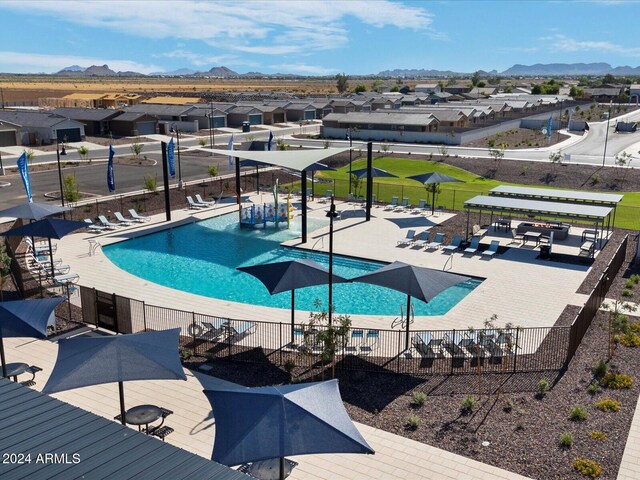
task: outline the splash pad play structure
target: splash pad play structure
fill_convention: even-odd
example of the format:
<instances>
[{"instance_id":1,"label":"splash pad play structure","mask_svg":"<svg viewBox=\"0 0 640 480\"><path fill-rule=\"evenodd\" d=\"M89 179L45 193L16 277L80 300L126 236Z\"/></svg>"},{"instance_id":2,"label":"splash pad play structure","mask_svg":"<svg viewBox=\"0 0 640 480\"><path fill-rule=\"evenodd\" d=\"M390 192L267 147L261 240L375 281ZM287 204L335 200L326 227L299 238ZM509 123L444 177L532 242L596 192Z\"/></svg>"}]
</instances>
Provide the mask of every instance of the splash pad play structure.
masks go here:
<instances>
[{"instance_id":1,"label":"splash pad play structure","mask_svg":"<svg viewBox=\"0 0 640 480\"><path fill-rule=\"evenodd\" d=\"M287 194L286 202L280 204L278 197L279 183L277 180L273 190L274 201L270 203L257 204L253 203L248 206L240 206L240 227L252 227L261 226L265 229L270 223L278 227L286 224L286 228L289 228L291 220L294 216L294 208L291 204L290 198L290 194Z\"/></svg>"}]
</instances>

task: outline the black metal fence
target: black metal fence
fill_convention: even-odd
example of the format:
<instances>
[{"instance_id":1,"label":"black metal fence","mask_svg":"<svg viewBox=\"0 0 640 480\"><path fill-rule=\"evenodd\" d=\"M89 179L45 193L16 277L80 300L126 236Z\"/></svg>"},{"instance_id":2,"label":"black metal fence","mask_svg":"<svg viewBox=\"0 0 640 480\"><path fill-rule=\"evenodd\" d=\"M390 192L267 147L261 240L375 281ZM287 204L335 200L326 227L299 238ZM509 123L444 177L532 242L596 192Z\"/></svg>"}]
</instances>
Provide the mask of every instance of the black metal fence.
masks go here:
<instances>
[{"instance_id":1,"label":"black metal fence","mask_svg":"<svg viewBox=\"0 0 640 480\"><path fill-rule=\"evenodd\" d=\"M298 367L309 369L332 364L339 370L375 371L414 375L444 375L481 372L504 373L524 372L562 369L565 364L571 336L571 326L525 328L521 327L473 330L411 330L409 334L410 342L407 349L405 330L378 329L352 326L346 334L330 344L321 339L326 326L315 325L311 330L309 325L271 322L227 318L152 305L141 301L80 286L83 316L87 322L122 333L181 328L181 349L185 354L240 362L267 363L282 367Z\"/></svg>"}]
</instances>

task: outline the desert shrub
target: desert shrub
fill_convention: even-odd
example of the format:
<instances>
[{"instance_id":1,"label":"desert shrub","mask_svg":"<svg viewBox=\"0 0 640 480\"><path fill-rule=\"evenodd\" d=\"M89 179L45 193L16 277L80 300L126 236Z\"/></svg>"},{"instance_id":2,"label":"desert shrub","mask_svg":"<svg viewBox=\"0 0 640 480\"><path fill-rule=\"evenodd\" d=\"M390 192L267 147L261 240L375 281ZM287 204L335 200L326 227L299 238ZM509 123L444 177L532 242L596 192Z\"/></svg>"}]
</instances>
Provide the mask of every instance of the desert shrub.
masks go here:
<instances>
[{"instance_id":1,"label":"desert shrub","mask_svg":"<svg viewBox=\"0 0 640 480\"><path fill-rule=\"evenodd\" d=\"M538 393L542 395L546 395L546 394L550 389L550 384L548 380L544 378L542 378L538 383Z\"/></svg>"},{"instance_id":2,"label":"desert shrub","mask_svg":"<svg viewBox=\"0 0 640 480\"><path fill-rule=\"evenodd\" d=\"M475 397L471 396L467 396L463 401L461 406L461 410L464 412L469 412L473 410L476 406L478 401Z\"/></svg>"},{"instance_id":3,"label":"desert shrub","mask_svg":"<svg viewBox=\"0 0 640 480\"><path fill-rule=\"evenodd\" d=\"M425 403L427 396L424 392L417 391L413 393L413 400L414 404L421 406Z\"/></svg>"},{"instance_id":4,"label":"desert shrub","mask_svg":"<svg viewBox=\"0 0 640 480\"><path fill-rule=\"evenodd\" d=\"M144 177L144 187L151 192L157 193L157 180L156 176L149 175Z\"/></svg>"},{"instance_id":5,"label":"desert shrub","mask_svg":"<svg viewBox=\"0 0 640 480\"><path fill-rule=\"evenodd\" d=\"M73 175L65 175L63 181L63 193L64 199L68 202L77 202L80 198L80 194L77 183L76 177Z\"/></svg>"},{"instance_id":6,"label":"desert shrub","mask_svg":"<svg viewBox=\"0 0 640 480\"><path fill-rule=\"evenodd\" d=\"M630 289L626 288L622 291L621 295L624 297L628 297L626 298L633 296L633 292Z\"/></svg>"},{"instance_id":7,"label":"desert shrub","mask_svg":"<svg viewBox=\"0 0 640 480\"><path fill-rule=\"evenodd\" d=\"M290 358L286 360L284 364L284 368L286 372L291 373L292 371L295 367L295 361Z\"/></svg>"},{"instance_id":8,"label":"desert shrub","mask_svg":"<svg viewBox=\"0 0 640 480\"><path fill-rule=\"evenodd\" d=\"M594 395L598 392L600 388L598 382L596 381L592 381L587 388L588 393L592 395Z\"/></svg>"},{"instance_id":9,"label":"desert shrub","mask_svg":"<svg viewBox=\"0 0 640 480\"><path fill-rule=\"evenodd\" d=\"M421 418L416 415L413 415L409 416L406 423L407 427L413 430L417 429L420 424L420 419Z\"/></svg>"},{"instance_id":10,"label":"desert shrub","mask_svg":"<svg viewBox=\"0 0 640 480\"><path fill-rule=\"evenodd\" d=\"M589 433L589 437L595 440L602 440L606 439L607 435L606 433L599 431L593 431Z\"/></svg>"},{"instance_id":11,"label":"desert shrub","mask_svg":"<svg viewBox=\"0 0 640 480\"><path fill-rule=\"evenodd\" d=\"M604 376L607 372L608 367L606 362L604 361L606 360L601 360L594 366L593 371L595 376L600 378Z\"/></svg>"},{"instance_id":12,"label":"desert shrub","mask_svg":"<svg viewBox=\"0 0 640 480\"><path fill-rule=\"evenodd\" d=\"M593 404L599 409L604 412L612 411L617 413L622 403L609 398L605 398Z\"/></svg>"},{"instance_id":13,"label":"desert shrub","mask_svg":"<svg viewBox=\"0 0 640 480\"><path fill-rule=\"evenodd\" d=\"M633 274L628 278L635 284L636 284L640 283L640 274Z\"/></svg>"},{"instance_id":14,"label":"desert shrub","mask_svg":"<svg viewBox=\"0 0 640 480\"><path fill-rule=\"evenodd\" d=\"M614 389L626 389L631 388L633 383L633 379L628 375L619 373L611 372L606 374L603 378L601 383L607 388Z\"/></svg>"},{"instance_id":15,"label":"desert shrub","mask_svg":"<svg viewBox=\"0 0 640 480\"><path fill-rule=\"evenodd\" d=\"M629 279L625 281L625 288L630 289L632 289L635 285L636 284L633 280Z\"/></svg>"},{"instance_id":16,"label":"desert shrub","mask_svg":"<svg viewBox=\"0 0 640 480\"><path fill-rule=\"evenodd\" d=\"M619 343L627 347L636 347L640 346L640 337L637 333L629 332L624 334L619 337Z\"/></svg>"},{"instance_id":17,"label":"desert shrub","mask_svg":"<svg viewBox=\"0 0 640 480\"><path fill-rule=\"evenodd\" d=\"M571 409L570 414L570 420L575 421L584 421L587 417L588 416L587 412L585 408L581 406L576 406Z\"/></svg>"},{"instance_id":18,"label":"desert shrub","mask_svg":"<svg viewBox=\"0 0 640 480\"><path fill-rule=\"evenodd\" d=\"M600 174L596 173L595 173L590 177L590 181L592 185L596 185L601 182L601 178Z\"/></svg>"},{"instance_id":19,"label":"desert shrub","mask_svg":"<svg viewBox=\"0 0 640 480\"><path fill-rule=\"evenodd\" d=\"M640 322L633 322L628 325L629 329L631 332L640 333Z\"/></svg>"},{"instance_id":20,"label":"desert shrub","mask_svg":"<svg viewBox=\"0 0 640 480\"><path fill-rule=\"evenodd\" d=\"M593 478L597 478L602 472L603 468L599 464L592 460L581 458L576 458L573 462L573 468L577 471L586 476Z\"/></svg>"},{"instance_id":21,"label":"desert shrub","mask_svg":"<svg viewBox=\"0 0 640 480\"><path fill-rule=\"evenodd\" d=\"M198 141L199 145L202 147L206 146L208 142L208 140L204 138L200 138Z\"/></svg>"},{"instance_id":22,"label":"desert shrub","mask_svg":"<svg viewBox=\"0 0 640 480\"><path fill-rule=\"evenodd\" d=\"M561 447L566 448L568 448L572 446L574 442L574 436L570 433L564 432L560 437L560 443Z\"/></svg>"}]
</instances>

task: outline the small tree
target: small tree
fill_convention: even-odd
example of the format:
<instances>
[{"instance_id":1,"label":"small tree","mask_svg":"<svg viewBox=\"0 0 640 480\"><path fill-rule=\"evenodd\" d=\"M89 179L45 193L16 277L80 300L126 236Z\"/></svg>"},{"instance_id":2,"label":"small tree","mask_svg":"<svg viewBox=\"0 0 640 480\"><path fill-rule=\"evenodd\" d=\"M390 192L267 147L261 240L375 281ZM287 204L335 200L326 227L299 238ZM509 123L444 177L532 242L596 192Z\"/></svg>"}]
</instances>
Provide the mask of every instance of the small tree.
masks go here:
<instances>
[{"instance_id":1,"label":"small tree","mask_svg":"<svg viewBox=\"0 0 640 480\"><path fill-rule=\"evenodd\" d=\"M153 193L157 193L157 177L155 176L149 175L144 177L144 185L145 189L146 189Z\"/></svg>"},{"instance_id":2,"label":"small tree","mask_svg":"<svg viewBox=\"0 0 640 480\"><path fill-rule=\"evenodd\" d=\"M34 150L30 149L29 149L25 151L26 155L26 156L28 164L31 165L32 162L35 156L35 154Z\"/></svg>"},{"instance_id":3,"label":"small tree","mask_svg":"<svg viewBox=\"0 0 640 480\"><path fill-rule=\"evenodd\" d=\"M549 156L550 166L551 166L550 173L547 177L547 183L553 179L554 170L556 165L561 165L563 157L561 150L559 150L555 152L550 152Z\"/></svg>"},{"instance_id":4,"label":"small tree","mask_svg":"<svg viewBox=\"0 0 640 480\"><path fill-rule=\"evenodd\" d=\"M381 150L385 153L387 153L389 150L389 145L385 142L384 141L381 145Z\"/></svg>"},{"instance_id":5,"label":"small tree","mask_svg":"<svg viewBox=\"0 0 640 480\"><path fill-rule=\"evenodd\" d=\"M203 147L205 147L207 145L208 141L206 138L200 138L198 141L200 146Z\"/></svg>"},{"instance_id":6,"label":"small tree","mask_svg":"<svg viewBox=\"0 0 640 480\"><path fill-rule=\"evenodd\" d=\"M289 145L285 143L284 139L281 138L277 138L276 141L276 146L277 150L281 151L285 151L289 149Z\"/></svg>"},{"instance_id":7,"label":"small tree","mask_svg":"<svg viewBox=\"0 0 640 480\"><path fill-rule=\"evenodd\" d=\"M341 94L345 93L348 89L348 77L346 74L342 73L341 74L337 74L335 77L336 81L336 87L339 93Z\"/></svg>"},{"instance_id":8,"label":"small tree","mask_svg":"<svg viewBox=\"0 0 640 480\"><path fill-rule=\"evenodd\" d=\"M140 155L144 147L144 145L143 144L139 142L139 136L134 143L130 146L131 151L135 157L136 160L139 160Z\"/></svg>"},{"instance_id":9,"label":"small tree","mask_svg":"<svg viewBox=\"0 0 640 480\"><path fill-rule=\"evenodd\" d=\"M616 346L616 337L628 333L630 328L628 321L628 316L623 312L634 312L637 308L632 304L615 300L612 305L605 303L601 306L610 313L608 325L608 338L607 361L611 360Z\"/></svg>"},{"instance_id":10,"label":"small tree","mask_svg":"<svg viewBox=\"0 0 640 480\"><path fill-rule=\"evenodd\" d=\"M76 202L80 199L80 195L75 175L65 175L63 181L64 197L67 202Z\"/></svg>"},{"instance_id":11,"label":"small tree","mask_svg":"<svg viewBox=\"0 0 640 480\"><path fill-rule=\"evenodd\" d=\"M479 71L475 71L471 78L471 82L474 87L477 86L480 81L480 73Z\"/></svg>"},{"instance_id":12,"label":"small tree","mask_svg":"<svg viewBox=\"0 0 640 480\"><path fill-rule=\"evenodd\" d=\"M615 155L615 162L618 167L625 167L621 184L621 189L624 184L631 162L633 159L631 154L624 151Z\"/></svg>"},{"instance_id":13,"label":"small tree","mask_svg":"<svg viewBox=\"0 0 640 480\"><path fill-rule=\"evenodd\" d=\"M494 148L489 148L489 154L492 159L493 159L496 166L496 170L498 169L500 162L504 157L506 147L505 143L501 144L499 148L498 147Z\"/></svg>"},{"instance_id":14,"label":"small tree","mask_svg":"<svg viewBox=\"0 0 640 480\"><path fill-rule=\"evenodd\" d=\"M366 86L363 84L358 84L354 89L354 93L359 93L366 92L367 90Z\"/></svg>"},{"instance_id":15,"label":"small tree","mask_svg":"<svg viewBox=\"0 0 640 480\"><path fill-rule=\"evenodd\" d=\"M85 146L83 145L79 147L77 151L81 158L81 159L86 160L88 156L89 152L89 149Z\"/></svg>"},{"instance_id":16,"label":"small tree","mask_svg":"<svg viewBox=\"0 0 640 480\"><path fill-rule=\"evenodd\" d=\"M351 175L351 185L352 183L353 193L357 196L355 197L359 196L361 187L363 183L363 179L355 175Z\"/></svg>"},{"instance_id":17,"label":"small tree","mask_svg":"<svg viewBox=\"0 0 640 480\"><path fill-rule=\"evenodd\" d=\"M438 147L438 151L441 157L441 160L446 160L448 157L449 156L448 149L446 146L443 145Z\"/></svg>"},{"instance_id":18,"label":"small tree","mask_svg":"<svg viewBox=\"0 0 640 480\"><path fill-rule=\"evenodd\" d=\"M212 179L218 176L218 169L216 165L210 165L207 170L207 172Z\"/></svg>"},{"instance_id":19,"label":"small tree","mask_svg":"<svg viewBox=\"0 0 640 480\"><path fill-rule=\"evenodd\" d=\"M4 240L0 244L0 302L3 301L3 289L8 277L11 259L6 252Z\"/></svg>"}]
</instances>

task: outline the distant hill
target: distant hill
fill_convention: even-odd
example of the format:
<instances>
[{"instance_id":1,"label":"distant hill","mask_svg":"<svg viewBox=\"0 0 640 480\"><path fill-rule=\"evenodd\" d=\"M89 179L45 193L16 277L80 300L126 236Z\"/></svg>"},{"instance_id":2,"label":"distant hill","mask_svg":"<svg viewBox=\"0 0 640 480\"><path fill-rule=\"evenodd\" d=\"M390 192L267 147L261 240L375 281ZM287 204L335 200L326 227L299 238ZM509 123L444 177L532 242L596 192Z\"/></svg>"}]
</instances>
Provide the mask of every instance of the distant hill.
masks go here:
<instances>
[{"instance_id":1,"label":"distant hill","mask_svg":"<svg viewBox=\"0 0 640 480\"><path fill-rule=\"evenodd\" d=\"M172 71L164 72L153 72L149 74L152 75L157 75L176 76L180 76L191 75L197 73L196 71L191 69L185 68L181 68Z\"/></svg>"},{"instance_id":2,"label":"distant hill","mask_svg":"<svg viewBox=\"0 0 640 480\"><path fill-rule=\"evenodd\" d=\"M56 73L59 74L65 72L81 72L85 70L85 68L77 65L71 65L73 66L66 67L61 70L58 72Z\"/></svg>"},{"instance_id":3,"label":"distant hill","mask_svg":"<svg viewBox=\"0 0 640 480\"><path fill-rule=\"evenodd\" d=\"M572 64L554 63L552 64L545 64L525 65L517 64L501 73L506 76L555 75L604 75L612 71L611 65L607 63L578 63Z\"/></svg>"},{"instance_id":4,"label":"distant hill","mask_svg":"<svg viewBox=\"0 0 640 480\"><path fill-rule=\"evenodd\" d=\"M201 76L224 77L238 77L239 75L238 73L224 66L218 67L212 67L209 71L203 72L198 72L193 74L193 76Z\"/></svg>"},{"instance_id":5,"label":"distant hill","mask_svg":"<svg viewBox=\"0 0 640 480\"><path fill-rule=\"evenodd\" d=\"M83 73L86 76L115 76L118 74L112 70L106 65L99 66L93 65L87 68Z\"/></svg>"}]
</instances>

